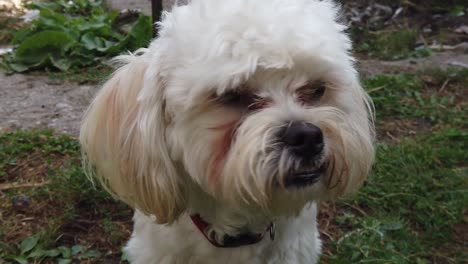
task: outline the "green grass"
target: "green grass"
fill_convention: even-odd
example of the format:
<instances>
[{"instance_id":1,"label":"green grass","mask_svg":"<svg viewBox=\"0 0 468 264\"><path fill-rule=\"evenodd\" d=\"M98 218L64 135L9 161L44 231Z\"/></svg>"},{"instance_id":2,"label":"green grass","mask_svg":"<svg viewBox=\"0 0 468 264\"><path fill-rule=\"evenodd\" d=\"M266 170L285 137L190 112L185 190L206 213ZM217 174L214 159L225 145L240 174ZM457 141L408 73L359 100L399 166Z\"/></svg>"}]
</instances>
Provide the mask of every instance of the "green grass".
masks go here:
<instances>
[{"instance_id":1,"label":"green grass","mask_svg":"<svg viewBox=\"0 0 468 264\"><path fill-rule=\"evenodd\" d=\"M375 31L354 32L354 34L361 34L362 42L357 47L357 51L361 53L365 53L370 57L388 60L395 60L407 58L415 58L426 57L430 55L430 51L424 47L416 48L414 46L420 34L417 30L404 27L395 27L397 28L392 28Z\"/></svg>"},{"instance_id":2,"label":"green grass","mask_svg":"<svg viewBox=\"0 0 468 264\"><path fill-rule=\"evenodd\" d=\"M446 70L432 69L412 74L378 75L368 79L363 82L373 99L377 112L378 121L380 119L385 120L387 116L394 119L403 118L420 118L428 121L434 124L446 124L457 125L466 124L467 109L465 104L461 97L464 89L468 86L468 69L452 69ZM450 85L448 93L440 90L445 87L446 89Z\"/></svg>"},{"instance_id":3,"label":"green grass","mask_svg":"<svg viewBox=\"0 0 468 264\"><path fill-rule=\"evenodd\" d=\"M0 259L10 263L29 263L33 261L52 260L62 262L84 260L100 257L114 259L119 257L121 244L125 237L125 231L122 227L128 228L131 214L131 210L123 204L117 202L99 187L94 187L83 173L81 168L79 144L74 138L64 135L56 135L50 131L17 131L12 133L0 134L0 185L3 193L0 197L0 207L3 213L0 234ZM4 188L1 184L18 183L16 184L41 183L48 182L41 187L20 187ZM30 202L23 208L15 208L12 201L24 197ZM23 218L33 218L35 222L25 222L24 226L19 225ZM114 250L113 255L103 255L110 249Z\"/></svg>"},{"instance_id":4,"label":"green grass","mask_svg":"<svg viewBox=\"0 0 468 264\"><path fill-rule=\"evenodd\" d=\"M411 139L404 139L400 144L378 144L377 159L373 174L365 186L353 199L353 207L340 203L340 215L335 219L341 230L341 236L332 245L328 263L437 263L442 260L451 263L461 263L468 260L468 255L462 243L455 244L453 227L458 224L463 224L463 214L468 202L468 171L465 163L467 158L465 145L468 140L468 134L457 129L449 129Z\"/></svg>"},{"instance_id":5,"label":"green grass","mask_svg":"<svg viewBox=\"0 0 468 264\"><path fill-rule=\"evenodd\" d=\"M468 232L467 212L468 198L468 158L466 145L468 141L466 114L466 99L461 92L468 86L468 70L444 70L434 69L424 71L417 74L379 75L365 81L365 85L370 91L375 103L379 125L394 119L402 120L418 118L425 119L434 124L430 132L419 131L416 135L378 143L377 148L377 159L371 176L359 193L346 202L337 203L338 212L333 224L337 230L332 230L335 234L323 258L326 263L467 263L468 257L466 243L458 232ZM441 87L446 83L445 90L440 92Z\"/></svg>"}]
</instances>

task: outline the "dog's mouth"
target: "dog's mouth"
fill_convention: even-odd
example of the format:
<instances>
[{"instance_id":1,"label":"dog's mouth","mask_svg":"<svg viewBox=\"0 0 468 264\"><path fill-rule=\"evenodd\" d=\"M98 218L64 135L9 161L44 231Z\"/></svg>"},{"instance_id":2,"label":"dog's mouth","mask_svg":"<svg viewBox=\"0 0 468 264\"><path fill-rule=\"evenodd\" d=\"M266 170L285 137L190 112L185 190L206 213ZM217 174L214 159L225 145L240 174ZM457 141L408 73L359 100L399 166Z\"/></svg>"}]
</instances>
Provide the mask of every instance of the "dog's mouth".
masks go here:
<instances>
[{"instance_id":1,"label":"dog's mouth","mask_svg":"<svg viewBox=\"0 0 468 264\"><path fill-rule=\"evenodd\" d=\"M325 166L321 166L321 167L309 170L302 171L298 172L294 172L287 176L284 181L284 186L287 188L304 188L312 185L318 182L325 171Z\"/></svg>"}]
</instances>

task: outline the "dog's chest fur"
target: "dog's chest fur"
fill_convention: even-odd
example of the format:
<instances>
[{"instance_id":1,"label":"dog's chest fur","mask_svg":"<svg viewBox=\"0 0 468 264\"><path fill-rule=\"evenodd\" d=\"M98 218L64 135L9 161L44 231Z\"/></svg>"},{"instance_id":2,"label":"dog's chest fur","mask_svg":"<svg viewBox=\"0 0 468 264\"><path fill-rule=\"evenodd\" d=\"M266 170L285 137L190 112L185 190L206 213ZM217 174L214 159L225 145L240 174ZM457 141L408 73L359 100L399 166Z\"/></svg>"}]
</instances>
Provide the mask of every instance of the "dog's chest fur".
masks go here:
<instances>
[{"instance_id":1,"label":"dog's chest fur","mask_svg":"<svg viewBox=\"0 0 468 264\"><path fill-rule=\"evenodd\" d=\"M130 255L130 259L136 264L236 264L240 263L257 264L285 264L316 263L319 257L321 245L317 229L316 218L317 211L316 204L304 208L299 216L293 218L283 219L276 222L276 236L272 242L267 234L260 242L253 245L234 248L216 248L208 242L190 220L188 216L182 216L179 221L170 226L155 224L151 218L136 211L134 218L135 222L133 234L125 249Z\"/></svg>"}]
</instances>

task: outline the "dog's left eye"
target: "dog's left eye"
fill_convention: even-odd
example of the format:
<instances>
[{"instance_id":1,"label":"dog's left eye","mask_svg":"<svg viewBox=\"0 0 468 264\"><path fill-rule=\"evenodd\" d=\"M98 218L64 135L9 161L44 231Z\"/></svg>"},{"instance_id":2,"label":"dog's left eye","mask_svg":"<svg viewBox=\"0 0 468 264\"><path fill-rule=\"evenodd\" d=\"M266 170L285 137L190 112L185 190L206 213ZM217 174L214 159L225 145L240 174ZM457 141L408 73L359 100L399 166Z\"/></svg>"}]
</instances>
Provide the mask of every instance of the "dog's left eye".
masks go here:
<instances>
[{"instance_id":1,"label":"dog's left eye","mask_svg":"<svg viewBox=\"0 0 468 264\"><path fill-rule=\"evenodd\" d=\"M326 82L320 80L318 81L311 82L301 87L296 90L297 97L299 101L305 104L309 104L317 102L322 98L326 90Z\"/></svg>"},{"instance_id":2,"label":"dog's left eye","mask_svg":"<svg viewBox=\"0 0 468 264\"><path fill-rule=\"evenodd\" d=\"M255 106L259 98L258 96L254 94L247 91L233 90L234 91L229 91L223 94L218 97L220 103L231 107L242 108L249 108L249 109Z\"/></svg>"}]
</instances>

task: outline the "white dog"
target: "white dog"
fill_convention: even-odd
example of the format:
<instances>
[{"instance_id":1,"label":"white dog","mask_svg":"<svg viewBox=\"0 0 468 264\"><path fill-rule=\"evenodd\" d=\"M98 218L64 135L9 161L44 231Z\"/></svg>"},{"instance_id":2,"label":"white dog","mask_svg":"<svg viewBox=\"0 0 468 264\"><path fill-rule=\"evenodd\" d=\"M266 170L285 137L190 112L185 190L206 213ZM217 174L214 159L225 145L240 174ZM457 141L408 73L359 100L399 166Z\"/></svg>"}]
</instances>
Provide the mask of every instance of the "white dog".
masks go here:
<instances>
[{"instance_id":1,"label":"white dog","mask_svg":"<svg viewBox=\"0 0 468 264\"><path fill-rule=\"evenodd\" d=\"M350 52L351 44L344 27L337 19L338 7L330 0L193 0L188 5L174 8L171 13L165 13L160 26L159 37L146 49L138 50L135 55L122 56L117 59L123 64L97 95L85 116L80 135L87 170L99 179L110 192L136 209L134 230L126 249L131 261L140 264L163 263L224 263L317 263L322 248L316 222L317 208L315 202L339 197L357 190L368 174L374 158L373 140L372 103L360 85Z\"/></svg>"}]
</instances>

